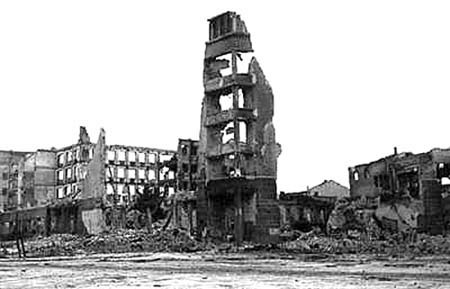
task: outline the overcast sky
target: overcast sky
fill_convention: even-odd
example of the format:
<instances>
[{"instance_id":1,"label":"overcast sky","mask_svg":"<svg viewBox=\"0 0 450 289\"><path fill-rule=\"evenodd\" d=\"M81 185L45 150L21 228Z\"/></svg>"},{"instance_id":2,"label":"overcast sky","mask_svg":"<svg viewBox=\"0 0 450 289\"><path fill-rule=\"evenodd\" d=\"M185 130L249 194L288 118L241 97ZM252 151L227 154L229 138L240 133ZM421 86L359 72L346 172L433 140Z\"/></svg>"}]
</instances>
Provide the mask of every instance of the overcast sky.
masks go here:
<instances>
[{"instance_id":1,"label":"overcast sky","mask_svg":"<svg viewBox=\"0 0 450 289\"><path fill-rule=\"evenodd\" d=\"M252 39L255 54L272 86L275 96L275 126L282 153L279 159L278 191L300 191L330 178L348 186L348 167L375 160L392 153L394 145L401 151L423 152L436 147L450 147L450 2L444 1L171 1L0 1L0 150L26 150L67 146L77 141L79 125L87 126L92 140L96 141L100 127L105 128L107 143L176 149L178 138L198 139L201 103L203 95L202 70L205 42L208 36L207 19L227 10L238 12L246 23Z\"/></svg>"}]
</instances>

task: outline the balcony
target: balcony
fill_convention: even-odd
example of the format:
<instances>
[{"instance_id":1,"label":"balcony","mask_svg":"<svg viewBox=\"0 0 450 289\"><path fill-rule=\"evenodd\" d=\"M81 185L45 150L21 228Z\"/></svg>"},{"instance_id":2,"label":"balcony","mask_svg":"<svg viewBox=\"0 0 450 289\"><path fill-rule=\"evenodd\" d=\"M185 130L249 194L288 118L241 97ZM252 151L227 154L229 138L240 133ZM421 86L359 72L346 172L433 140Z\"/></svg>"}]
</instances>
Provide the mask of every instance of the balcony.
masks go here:
<instances>
[{"instance_id":1,"label":"balcony","mask_svg":"<svg viewBox=\"0 0 450 289\"><path fill-rule=\"evenodd\" d=\"M206 93L221 90L225 90L235 85L241 86L242 87L247 86L251 86L255 84L254 77L250 74L246 73L242 73L240 74L236 74L234 79L232 75L228 75L223 77L218 77L210 80L205 83L205 91Z\"/></svg>"},{"instance_id":2,"label":"balcony","mask_svg":"<svg viewBox=\"0 0 450 289\"><path fill-rule=\"evenodd\" d=\"M222 111L216 114L207 116L206 121L206 126L212 126L224 123L227 123L234 120L235 118L241 120L253 120L257 117L253 114L253 109L245 108L241 108L239 109Z\"/></svg>"}]
</instances>

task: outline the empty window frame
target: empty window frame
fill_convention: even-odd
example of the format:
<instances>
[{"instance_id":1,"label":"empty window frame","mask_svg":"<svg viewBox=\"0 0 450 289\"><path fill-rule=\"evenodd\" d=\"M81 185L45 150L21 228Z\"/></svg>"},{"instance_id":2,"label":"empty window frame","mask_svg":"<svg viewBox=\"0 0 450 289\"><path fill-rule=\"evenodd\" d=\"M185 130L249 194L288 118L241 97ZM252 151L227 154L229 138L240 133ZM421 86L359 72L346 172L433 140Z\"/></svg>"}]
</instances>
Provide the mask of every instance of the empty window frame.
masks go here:
<instances>
[{"instance_id":1,"label":"empty window frame","mask_svg":"<svg viewBox=\"0 0 450 289\"><path fill-rule=\"evenodd\" d=\"M239 121L239 136L240 140L239 141L243 143L247 143L247 123L244 121Z\"/></svg>"},{"instance_id":2,"label":"empty window frame","mask_svg":"<svg viewBox=\"0 0 450 289\"><path fill-rule=\"evenodd\" d=\"M136 161L136 153L133 151L129 151L128 154L128 162L131 163L135 163Z\"/></svg>"},{"instance_id":3,"label":"empty window frame","mask_svg":"<svg viewBox=\"0 0 450 289\"><path fill-rule=\"evenodd\" d=\"M117 154L117 156L118 160L124 162L126 159L126 152L122 150L120 150L116 152Z\"/></svg>"},{"instance_id":4,"label":"empty window frame","mask_svg":"<svg viewBox=\"0 0 450 289\"><path fill-rule=\"evenodd\" d=\"M117 170L117 177L120 178L125 178L125 169L121 167L120 166Z\"/></svg>"},{"instance_id":5,"label":"empty window frame","mask_svg":"<svg viewBox=\"0 0 450 289\"><path fill-rule=\"evenodd\" d=\"M233 109L233 94L232 93L225 95L221 95L219 99L220 109L222 111L230 110Z\"/></svg>"},{"instance_id":6,"label":"empty window frame","mask_svg":"<svg viewBox=\"0 0 450 289\"><path fill-rule=\"evenodd\" d=\"M138 155L138 159L139 163L144 164L145 164L145 153L141 152L139 152Z\"/></svg>"},{"instance_id":7,"label":"empty window frame","mask_svg":"<svg viewBox=\"0 0 450 289\"><path fill-rule=\"evenodd\" d=\"M128 179L136 179L136 170L132 169L128 169Z\"/></svg>"},{"instance_id":8,"label":"empty window frame","mask_svg":"<svg viewBox=\"0 0 450 289\"><path fill-rule=\"evenodd\" d=\"M139 169L138 171L138 175L139 179L146 179L146 176L145 169Z\"/></svg>"},{"instance_id":9,"label":"empty window frame","mask_svg":"<svg viewBox=\"0 0 450 289\"><path fill-rule=\"evenodd\" d=\"M63 198L64 196L64 191L63 187L59 187L58 189L57 187L57 198Z\"/></svg>"},{"instance_id":10,"label":"empty window frame","mask_svg":"<svg viewBox=\"0 0 450 289\"><path fill-rule=\"evenodd\" d=\"M64 181L64 172L63 170L59 170L58 172L57 170L57 177L58 181Z\"/></svg>"},{"instance_id":11,"label":"empty window frame","mask_svg":"<svg viewBox=\"0 0 450 289\"><path fill-rule=\"evenodd\" d=\"M243 90L240 87L238 90L238 107L240 108L244 108L245 105L244 96Z\"/></svg>"},{"instance_id":12,"label":"empty window frame","mask_svg":"<svg viewBox=\"0 0 450 289\"><path fill-rule=\"evenodd\" d=\"M124 189L124 185L122 184L117 184L117 194L121 195L122 194Z\"/></svg>"},{"instance_id":13,"label":"empty window frame","mask_svg":"<svg viewBox=\"0 0 450 289\"><path fill-rule=\"evenodd\" d=\"M224 128L225 129L221 130L222 143L225 144L233 140L234 140L234 126L233 122L229 122Z\"/></svg>"},{"instance_id":14,"label":"empty window frame","mask_svg":"<svg viewBox=\"0 0 450 289\"><path fill-rule=\"evenodd\" d=\"M65 154L59 154L57 157L57 162L59 166L63 166L65 163Z\"/></svg>"},{"instance_id":15,"label":"empty window frame","mask_svg":"<svg viewBox=\"0 0 450 289\"><path fill-rule=\"evenodd\" d=\"M71 180L72 178L72 168L67 168L66 171L66 176L68 180Z\"/></svg>"},{"instance_id":16,"label":"empty window frame","mask_svg":"<svg viewBox=\"0 0 450 289\"><path fill-rule=\"evenodd\" d=\"M113 184L107 184L106 189L106 193L110 195L114 194L114 189Z\"/></svg>"},{"instance_id":17,"label":"empty window frame","mask_svg":"<svg viewBox=\"0 0 450 289\"><path fill-rule=\"evenodd\" d=\"M154 153L149 153L148 156L148 162L152 164L154 164L156 160L156 157Z\"/></svg>"},{"instance_id":18,"label":"empty window frame","mask_svg":"<svg viewBox=\"0 0 450 289\"><path fill-rule=\"evenodd\" d=\"M129 185L129 194L132 196L136 194L136 189L135 185Z\"/></svg>"},{"instance_id":19,"label":"empty window frame","mask_svg":"<svg viewBox=\"0 0 450 289\"><path fill-rule=\"evenodd\" d=\"M107 157L108 161L112 162L113 164L115 160L115 151L108 150L107 153Z\"/></svg>"},{"instance_id":20,"label":"empty window frame","mask_svg":"<svg viewBox=\"0 0 450 289\"><path fill-rule=\"evenodd\" d=\"M237 56L237 73L248 73L249 67L250 62L253 57L253 53L238 53Z\"/></svg>"},{"instance_id":21,"label":"empty window frame","mask_svg":"<svg viewBox=\"0 0 450 289\"><path fill-rule=\"evenodd\" d=\"M169 154L160 154L159 159L160 157L160 162L169 161L172 159L173 155Z\"/></svg>"}]
</instances>

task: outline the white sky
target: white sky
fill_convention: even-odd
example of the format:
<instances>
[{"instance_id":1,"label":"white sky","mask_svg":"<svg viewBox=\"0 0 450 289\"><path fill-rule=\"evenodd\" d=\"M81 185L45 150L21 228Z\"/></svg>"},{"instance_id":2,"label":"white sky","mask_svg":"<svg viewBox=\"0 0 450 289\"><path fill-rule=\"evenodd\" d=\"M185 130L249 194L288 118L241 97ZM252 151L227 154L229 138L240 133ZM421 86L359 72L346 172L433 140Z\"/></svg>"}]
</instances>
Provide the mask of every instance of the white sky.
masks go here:
<instances>
[{"instance_id":1,"label":"white sky","mask_svg":"<svg viewBox=\"0 0 450 289\"><path fill-rule=\"evenodd\" d=\"M105 127L107 143L176 149L178 137L198 139L201 103L203 95L202 76L204 45L208 35L207 19L227 10L237 11L246 23L252 38L255 54L273 88L275 96L275 115L274 122L283 151L279 159L278 190L299 191L330 178L348 186L348 167L371 161L392 153L395 145L402 151L422 152L437 147L450 147L449 119L450 75L450 1L258 1L94 1L0 1L0 149L35 150L39 148L62 147L77 142L79 125L86 125L94 142L100 127Z\"/></svg>"}]
</instances>

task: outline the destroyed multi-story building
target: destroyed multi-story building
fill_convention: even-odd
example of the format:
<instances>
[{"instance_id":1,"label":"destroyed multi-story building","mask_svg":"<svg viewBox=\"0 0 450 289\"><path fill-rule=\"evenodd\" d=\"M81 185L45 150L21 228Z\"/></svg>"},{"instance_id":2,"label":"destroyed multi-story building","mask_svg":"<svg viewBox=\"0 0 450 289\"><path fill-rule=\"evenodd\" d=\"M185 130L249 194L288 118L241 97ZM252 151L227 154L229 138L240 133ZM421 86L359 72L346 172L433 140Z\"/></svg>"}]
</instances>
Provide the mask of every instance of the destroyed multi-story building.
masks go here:
<instances>
[{"instance_id":1,"label":"destroyed multi-story building","mask_svg":"<svg viewBox=\"0 0 450 289\"><path fill-rule=\"evenodd\" d=\"M0 172L1 176L0 181L0 188L1 192L0 197L0 212L9 209L11 205L20 201L21 196L18 191L22 181L21 178L19 180L19 166L23 167L23 160L25 156L29 154L29 152L1 151L0 152Z\"/></svg>"},{"instance_id":2,"label":"destroyed multi-story building","mask_svg":"<svg viewBox=\"0 0 450 289\"><path fill-rule=\"evenodd\" d=\"M106 145L104 132L102 129L97 143L92 143L84 127L80 127L79 139L77 143L60 149L40 150L33 152L22 152L4 151L0 152L0 168L2 176L0 184L2 191L0 202L0 213L4 212L0 217L0 234L7 234L11 232L15 217L19 214L29 223L40 221L46 232L67 232L71 233L84 231L95 232L104 227L105 218L97 216L93 218L85 217L90 214L81 212L97 210L94 215L102 215L104 212L97 212L104 204L115 206L125 206L131 202L138 191L142 193L146 184L154 189L174 194L176 187L176 151L143 147L116 145ZM88 219L90 228L83 228L83 216ZM44 226L44 222L50 222Z\"/></svg>"},{"instance_id":3,"label":"destroyed multi-story building","mask_svg":"<svg viewBox=\"0 0 450 289\"><path fill-rule=\"evenodd\" d=\"M200 230L212 235L225 237L232 236L238 243L244 240L269 242L277 239L279 234L279 211L276 199L277 158L281 151L275 139L275 131L272 119L274 111L274 97L270 86L258 62L252 55L253 50L249 32L238 14L234 12L227 12L209 19L209 39L206 45L204 64L204 96L202 104L198 167L199 181L197 200L198 225Z\"/></svg>"},{"instance_id":4,"label":"destroyed multi-story building","mask_svg":"<svg viewBox=\"0 0 450 289\"><path fill-rule=\"evenodd\" d=\"M198 151L199 141L195 140L187 139L180 139L178 144L177 157L178 164L177 165L177 187L179 191L197 191L198 175L197 173L198 169Z\"/></svg>"},{"instance_id":5,"label":"destroyed multi-story building","mask_svg":"<svg viewBox=\"0 0 450 289\"><path fill-rule=\"evenodd\" d=\"M449 228L450 220L449 204L450 180L450 149L434 149L428 152L416 154L408 153L398 153L395 148L394 154L370 163L359 165L349 168L350 189L351 197L372 200L377 204L376 217L388 227L402 231L411 229L433 233L440 233L445 227Z\"/></svg>"}]
</instances>

